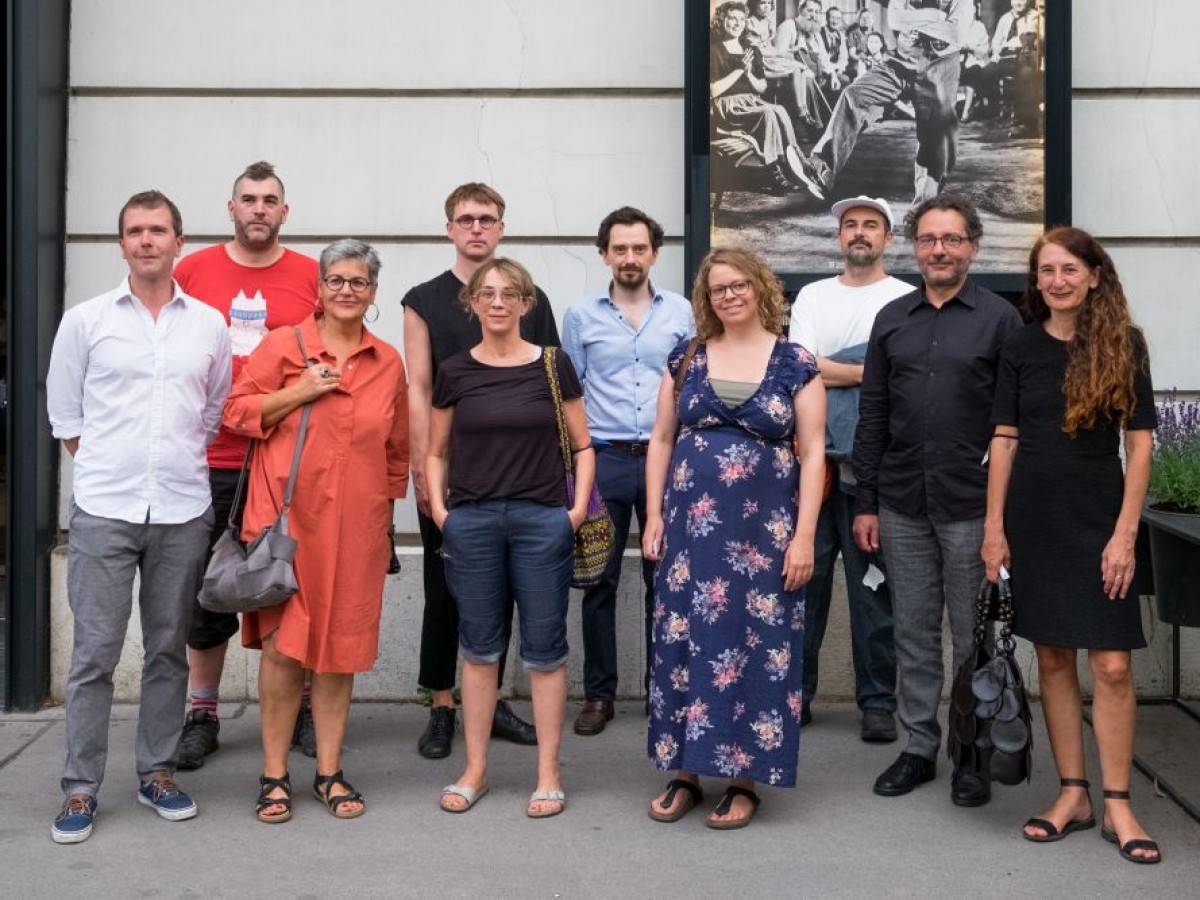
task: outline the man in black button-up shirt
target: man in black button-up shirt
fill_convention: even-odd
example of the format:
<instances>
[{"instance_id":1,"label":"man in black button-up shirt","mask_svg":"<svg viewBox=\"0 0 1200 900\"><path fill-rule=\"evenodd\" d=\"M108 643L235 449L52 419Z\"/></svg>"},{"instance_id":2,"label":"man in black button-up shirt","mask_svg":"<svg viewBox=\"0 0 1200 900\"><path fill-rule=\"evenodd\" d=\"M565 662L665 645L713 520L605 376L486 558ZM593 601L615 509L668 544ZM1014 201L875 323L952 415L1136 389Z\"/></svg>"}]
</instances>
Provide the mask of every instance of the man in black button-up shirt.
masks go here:
<instances>
[{"instance_id":1,"label":"man in black button-up shirt","mask_svg":"<svg viewBox=\"0 0 1200 900\"><path fill-rule=\"evenodd\" d=\"M854 474L858 482L854 534L863 551L883 551L892 588L899 681L898 712L910 738L905 752L875 781L876 794L898 796L933 778L941 733L936 717L944 678L942 655L942 609L949 609L955 670L971 651L974 597L984 573L980 556L986 501L987 472L984 460L992 430L990 420L999 349L1006 336L1021 325L1021 317L1007 301L971 282L968 277L983 230L978 214L968 199L944 193L915 207L905 220L906 236L912 241L923 282L919 289L890 303L877 315L867 349L853 457ZM968 774L954 773L951 799L960 806L978 806L990 799L990 785Z\"/></svg>"}]
</instances>

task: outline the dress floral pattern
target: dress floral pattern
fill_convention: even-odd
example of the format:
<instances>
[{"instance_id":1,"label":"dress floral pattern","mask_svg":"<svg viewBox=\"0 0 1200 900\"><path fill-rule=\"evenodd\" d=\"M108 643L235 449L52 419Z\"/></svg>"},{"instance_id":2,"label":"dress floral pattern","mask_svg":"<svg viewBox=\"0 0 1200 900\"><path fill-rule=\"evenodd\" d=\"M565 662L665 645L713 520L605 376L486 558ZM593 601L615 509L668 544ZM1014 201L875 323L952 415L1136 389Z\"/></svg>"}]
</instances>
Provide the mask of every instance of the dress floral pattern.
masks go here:
<instances>
[{"instance_id":1,"label":"dress floral pattern","mask_svg":"<svg viewBox=\"0 0 1200 900\"><path fill-rule=\"evenodd\" d=\"M718 398L708 380L706 347L698 346L679 399L680 430L671 460L664 503L664 554L656 573L648 753L659 768L719 777L739 777L779 786L794 786L800 732L804 591L783 590L783 557L795 527L798 467L792 446L795 422L792 396L816 375L815 359L800 346L780 340L773 350L762 384L754 395L732 410ZM667 362L673 376L678 370L687 342L678 344Z\"/></svg>"}]
</instances>

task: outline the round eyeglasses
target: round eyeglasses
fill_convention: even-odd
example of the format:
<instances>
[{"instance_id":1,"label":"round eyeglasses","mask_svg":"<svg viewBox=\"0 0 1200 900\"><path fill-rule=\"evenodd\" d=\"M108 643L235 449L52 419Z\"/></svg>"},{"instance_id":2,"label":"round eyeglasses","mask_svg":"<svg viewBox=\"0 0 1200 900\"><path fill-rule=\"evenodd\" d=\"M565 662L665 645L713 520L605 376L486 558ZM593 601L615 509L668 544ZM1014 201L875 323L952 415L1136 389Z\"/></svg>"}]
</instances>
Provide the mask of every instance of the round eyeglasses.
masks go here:
<instances>
[{"instance_id":1,"label":"round eyeglasses","mask_svg":"<svg viewBox=\"0 0 1200 900\"><path fill-rule=\"evenodd\" d=\"M452 222L464 230L471 230L477 222L482 230L490 230L501 220L496 217L489 215L476 216L466 215L462 215L455 218Z\"/></svg>"}]
</instances>

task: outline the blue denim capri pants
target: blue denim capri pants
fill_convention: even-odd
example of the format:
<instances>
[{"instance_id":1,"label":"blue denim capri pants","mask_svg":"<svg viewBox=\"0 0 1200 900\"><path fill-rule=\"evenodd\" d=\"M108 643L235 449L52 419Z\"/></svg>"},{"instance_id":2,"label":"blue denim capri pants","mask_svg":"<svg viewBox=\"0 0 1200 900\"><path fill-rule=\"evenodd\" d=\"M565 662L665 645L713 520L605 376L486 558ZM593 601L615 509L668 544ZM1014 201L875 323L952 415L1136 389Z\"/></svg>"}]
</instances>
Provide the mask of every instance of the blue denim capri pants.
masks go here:
<instances>
[{"instance_id":1,"label":"blue denim capri pants","mask_svg":"<svg viewBox=\"0 0 1200 900\"><path fill-rule=\"evenodd\" d=\"M459 646L464 660L481 665L498 662L505 648L506 599L513 596L519 615L520 657L526 670L553 671L565 663L568 652L566 618L573 561L574 533L566 508L524 500L491 500L456 504L443 523L443 553L447 584L459 610Z\"/></svg>"}]
</instances>

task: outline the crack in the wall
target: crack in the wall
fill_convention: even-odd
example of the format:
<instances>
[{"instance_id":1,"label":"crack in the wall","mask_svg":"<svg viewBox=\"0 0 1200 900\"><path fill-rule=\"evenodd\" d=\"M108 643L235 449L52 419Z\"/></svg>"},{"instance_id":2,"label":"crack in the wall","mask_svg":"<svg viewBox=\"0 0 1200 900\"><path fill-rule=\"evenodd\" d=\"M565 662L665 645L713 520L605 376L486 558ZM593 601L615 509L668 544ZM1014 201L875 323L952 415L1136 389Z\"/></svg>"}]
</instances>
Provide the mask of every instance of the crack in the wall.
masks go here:
<instances>
[{"instance_id":1,"label":"crack in the wall","mask_svg":"<svg viewBox=\"0 0 1200 900\"><path fill-rule=\"evenodd\" d=\"M1182 233L1180 227L1173 217L1171 199L1167 191L1168 180L1165 174L1163 164L1156 152L1156 145L1150 133L1149 125L1143 110L1138 112L1141 120L1144 140L1147 148L1147 155L1158 175L1158 187L1162 204L1162 212L1171 224L1170 233Z\"/></svg>"},{"instance_id":2,"label":"crack in the wall","mask_svg":"<svg viewBox=\"0 0 1200 900\"><path fill-rule=\"evenodd\" d=\"M520 40L520 44L518 49L520 64L516 83L518 87L524 87L524 74L526 67L526 49L527 45L526 24L517 10L514 3L510 1L505 4L509 14L517 24Z\"/></svg>"},{"instance_id":3,"label":"crack in the wall","mask_svg":"<svg viewBox=\"0 0 1200 900\"><path fill-rule=\"evenodd\" d=\"M494 174L491 156L486 148L483 136L484 132L484 122L488 101L480 99L478 108L477 149L483 157L487 174L487 183L494 183Z\"/></svg>"},{"instance_id":4,"label":"crack in the wall","mask_svg":"<svg viewBox=\"0 0 1200 900\"><path fill-rule=\"evenodd\" d=\"M1146 48L1145 63L1142 79L1142 86L1148 85L1150 80L1150 69L1152 61L1155 57L1156 53L1155 42L1154 38L1156 29L1157 18L1158 0L1151 0L1146 5L1150 8L1151 17L1149 25L1149 33L1150 41Z\"/></svg>"}]
</instances>

